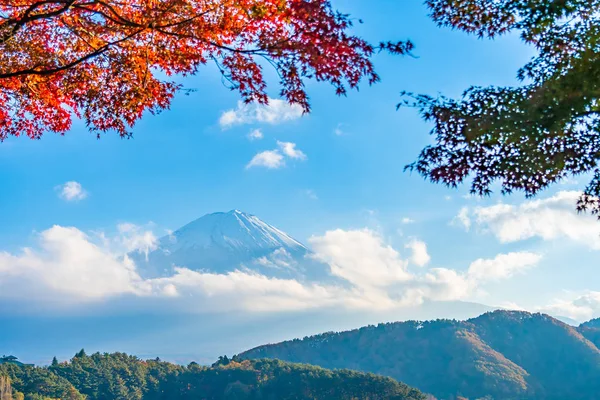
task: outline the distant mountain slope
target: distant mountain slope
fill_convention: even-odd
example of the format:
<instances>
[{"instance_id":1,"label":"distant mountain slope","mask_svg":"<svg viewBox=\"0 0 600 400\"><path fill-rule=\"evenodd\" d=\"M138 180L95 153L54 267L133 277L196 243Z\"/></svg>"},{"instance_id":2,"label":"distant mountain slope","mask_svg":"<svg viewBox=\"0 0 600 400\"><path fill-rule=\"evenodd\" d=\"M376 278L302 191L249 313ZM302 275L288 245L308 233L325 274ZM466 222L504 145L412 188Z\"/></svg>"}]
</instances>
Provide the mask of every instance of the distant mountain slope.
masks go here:
<instances>
[{"instance_id":1,"label":"distant mountain slope","mask_svg":"<svg viewBox=\"0 0 600 400\"><path fill-rule=\"evenodd\" d=\"M306 365L291 364L279 361L265 360L235 362L222 358L210 368L193 363L186 367L155 360L144 361L122 353L86 355L82 350L71 361L62 363L54 362L49 368L22 367L12 364L0 365L0 382L9 382L15 392L15 398L38 399L103 400L306 400L322 399L333 400L425 400L424 395L417 390L388 378L346 370L332 371Z\"/></svg>"},{"instance_id":2,"label":"distant mountain slope","mask_svg":"<svg viewBox=\"0 0 600 400\"><path fill-rule=\"evenodd\" d=\"M591 342L598 348L600 349L600 317L583 323L578 327L577 326L577 331L583 335L587 339Z\"/></svg>"},{"instance_id":3,"label":"distant mountain slope","mask_svg":"<svg viewBox=\"0 0 600 400\"><path fill-rule=\"evenodd\" d=\"M588 321L581 324L580 327L600 329L600 318L596 318Z\"/></svg>"},{"instance_id":4,"label":"distant mountain slope","mask_svg":"<svg viewBox=\"0 0 600 400\"><path fill-rule=\"evenodd\" d=\"M600 393L600 351L574 328L547 315L508 311L488 313L469 321L474 325L479 336L492 347L526 370L530 376L528 381L537 398L588 399L591 393ZM585 393L584 397L577 397Z\"/></svg>"},{"instance_id":5,"label":"distant mountain slope","mask_svg":"<svg viewBox=\"0 0 600 400\"><path fill-rule=\"evenodd\" d=\"M443 398L459 395L467 397L475 397L492 392L505 399L512 395L521 395L527 392L527 372L491 348L479 338L471 324L446 320L420 323L413 321L402 323L381 324L343 333L328 333L298 340L260 347L241 354L241 358L276 358L293 362L310 363L328 368L347 368L371 372L401 379L408 384Z\"/></svg>"},{"instance_id":6,"label":"distant mountain slope","mask_svg":"<svg viewBox=\"0 0 600 400\"><path fill-rule=\"evenodd\" d=\"M545 315L522 312L496 311L464 322L441 320L429 322L411 322L383 324L340 333L329 333L256 348L240 354L240 358L276 358L288 361L309 363L329 368L350 368L389 376L441 398L449 399L459 395L474 399L489 396L498 399L593 399L600 390L600 351L572 327Z\"/></svg>"},{"instance_id":7,"label":"distant mountain slope","mask_svg":"<svg viewBox=\"0 0 600 400\"><path fill-rule=\"evenodd\" d=\"M267 276L300 278L304 277L317 278L327 273L327 267L305 257L311 252L304 245L284 232L264 222L257 217L238 210L233 210L225 213L221 212L206 215L188 224L159 240L158 248L146 255L134 252L130 254L143 275L150 277L169 275L175 266L198 270L222 273L238 269L245 268L263 273Z\"/></svg>"}]
</instances>

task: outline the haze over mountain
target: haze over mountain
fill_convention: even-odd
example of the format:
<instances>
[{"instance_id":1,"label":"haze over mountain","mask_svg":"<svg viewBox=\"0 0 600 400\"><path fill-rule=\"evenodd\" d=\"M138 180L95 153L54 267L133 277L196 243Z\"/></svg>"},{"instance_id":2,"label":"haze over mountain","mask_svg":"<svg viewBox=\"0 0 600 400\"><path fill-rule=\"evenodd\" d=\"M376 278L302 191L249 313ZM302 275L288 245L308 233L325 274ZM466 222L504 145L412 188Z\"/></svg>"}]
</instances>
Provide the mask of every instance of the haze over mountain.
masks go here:
<instances>
[{"instance_id":1,"label":"haze over mountain","mask_svg":"<svg viewBox=\"0 0 600 400\"><path fill-rule=\"evenodd\" d=\"M0 303L0 325L13 327L1 334L3 348L29 362L46 364L55 356L65 358L84 347L92 351L120 351L185 363L191 361L210 362L220 355L240 352L251 347L296 336L313 335L322 331L351 329L358 326L386 321L445 318L467 319L492 309L488 306L471 302L426 300L421 304L387 310L324 308L298 310L288 313L215 312L201 305L180 308L162 305L157 299L147 298L117 297L103 302L85 304L85 308L73 313L56 311L41 316L22 312L10 302ZM137 272L144 277L170 276L176 266L223 275L235 270L248 271L267 278L292 279L307 285L327 283L336 286L345 285L344 281L332 275L330 266L312 259L312 251L287 233L245 212L235 210L210 214L196 220L160 239L148 254L133 252L128 255L134 259ZM193 303L187 297L179 300L186 303ZM46 332L42 339L38 334L39 330Z\"/></svg>"},{"instance_id":2,"label":"haze over mountain","mask_svg":"<svg viewBox=\"0 0 600 400\"><path fill-rule=\"evenodd\" d=\"M167 276L172 273L174 267L185 267L193 270L222 273L240 269L248 269L273 277L302 279L307 278L315 279L327 276L327 266L316 262L308 257L311 252L299 241L255 216L238 210L234 210L227 212L218 212L206 215L161 238L157 244L157 248L147 254L143 254L135 252L130 254L142 274L148 277Z\"/></svg>"},{"instance_id":3,"label":"haze over mountain","mask_svg":"<svg viewBox=\"0 0 600 400\"><path fill-rule=\"evenodd\" d=\"M593 399L600 390L600 350L576 329L547 315L513 311L496 311L465 321L443 320L424 322L413 321L383 324L340 333L331 332L256 348L240 354L239 358L275 358L287 361L308 363L329 368L347 368L389 376L443 399L451 399L458 395L470 398L481 398L485 396L500 399Z\"/></svg>"},{"instance_id":4,"label":"haze over mountain","mask_svg":"<svg viewBox=\"0 0 600 400\"><path fill-rule=\"evenodd\" d=\"M513 311L494 311L465 321L445 320L383 323L340 333L331 332L271 345L264 345L244 352L233 358L238 363L244 359L275 358L291 362L299 362L333 369L344 368L387 376L441 399L455 400L460 396L470 399L534 400L549 399L571 399L592 400L600 390L600 350L583 336L597 337L600 330L597 321L592 320L575 329L547 315ZM85 363L98 362L111 368L123 361L131 363L134 370L143 364L136 359L115 354L116 365L111 356L97 354ZM254 362L250 365L270 365L287 373L301 370L311 376L323 373L330 378L332 373L308 367L277 363ZM361 379L361 386L384 380L343 371L335 381L345 386L345 379ZM217 337L221 354L229 354L240 345L225 335ZM188 355L209 336L219 335L217 331L205 325L211 335L197 336L197 340L178 344L188 347ZM264 320L261 325L277 329L276 321ZM406 386L385 383L392 391L398 388L405 392ZM179 338L170 330L168 342L177 343ZM72 326L68 330L81 331L81 327ZM152 326L148 322L141 330L147 330ZM252 329L240 325L232 328ZM51 342L50 337L43 336L44 341ZM76 357L72 365L83 360ZM82 332L87 339L89 329ZM18 330L20 324L10 324ZM71 337L70 341L74 342L80 339ZM115 370L108 375L122 373ZM191 361L180 359L181 364ZM188 332L191 338L196 332ZM60 366L70 368L68 363ZM241 364L233 364L235 369ZM174 321L163 321L168 324Z\"/></svg>"}]
</instances>

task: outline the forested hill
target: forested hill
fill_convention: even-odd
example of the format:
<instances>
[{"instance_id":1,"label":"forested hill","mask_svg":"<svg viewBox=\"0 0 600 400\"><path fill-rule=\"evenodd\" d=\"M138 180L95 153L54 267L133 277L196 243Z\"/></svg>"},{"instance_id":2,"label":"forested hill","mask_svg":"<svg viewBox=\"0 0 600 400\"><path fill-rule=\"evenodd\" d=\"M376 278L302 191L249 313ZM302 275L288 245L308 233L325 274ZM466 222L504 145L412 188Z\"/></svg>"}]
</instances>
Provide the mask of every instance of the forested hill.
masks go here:
<instances>
[{"instance_id":1,"label":"forested hill","mask_svg":"<svg viewBox=\"0 0 600 400\"><path fill-rule=\"evenodd\" d=\"M600 348L600 318L596 318L598 319L593 319L580 325L577 329L580 333L590 341L596 345L596 347Z\"/></svg>"},{"instance_id":2,"label":"forested hill","mask_svg":"<svg viewBox=\"0 0 600 400\"><path fill-rule=\"evenodd\" d=\"M580 327L581 328L593 328L600 329L600 318L596 318L581 324Z\"/></svg>"},{"instance_id":3,"label":"forested hill","mask_svg":"<svg viewBox=\"0 0 600 400\"><path fill-rule=\"evenodd\" d=\"M332 371L313 366L293 364L272 360L262 360L237 362L222 358L210 368L193 363L185 367L157 360L144 361L125 354L95 354L88 356L82 351L70 361L61 363L54 361L50 367L43 368L10 364L0 365L0 399L5 400L46 400L51 399L74 400L233 400L300 400L304 399L359 400L424 400L425 396L417 390L388 378L346 370Z\"/></svg>"},{"instance_id":4,"label":"forested hill","mask_svg":"<svg viewBox=\"0 0 600 400\"><path fill-rule=\"evenodd\" d=\"M459 396L474 399L490 396L495 399L596 399L600 389L600 350L573 327L567 325L547 315L508 311L495 311L467 321L440 320L427 322L409 322L380 324L342 333L328 333L256 348L239 355L240 359L275 358L293 362L309 363L327 368L347 368L389 376L443 399L453 399Z\"/></svg>"}]
</instances>

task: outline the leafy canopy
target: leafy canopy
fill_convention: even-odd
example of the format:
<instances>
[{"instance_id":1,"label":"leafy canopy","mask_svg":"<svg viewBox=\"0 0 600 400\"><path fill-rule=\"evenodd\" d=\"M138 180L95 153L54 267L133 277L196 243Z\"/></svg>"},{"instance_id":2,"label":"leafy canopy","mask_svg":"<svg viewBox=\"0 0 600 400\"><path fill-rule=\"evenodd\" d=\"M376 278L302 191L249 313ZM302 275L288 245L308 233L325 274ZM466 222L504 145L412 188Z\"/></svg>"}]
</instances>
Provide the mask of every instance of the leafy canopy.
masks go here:
<instances>
[{"instance_id":1,"label":"leafy canopy","mask_svg":"<svg viewBox=\"0 0 600 400\"><path fill-rule=\"evenodd\" d=\"M567 177L587 173L594 175L578 204L579 211L589 210L600 216L600 103L600 0L427 0L432 18L441 26L450 27L483 37L493 38L514 31L519 32L524 42L535 47L537 55L517 72L523 84L517 87L470 87L459 100L406 93L402 105L416 106L424 119L433 123L434 144L425 148L416 162L407 167L434 182L455 186L471 178L471 192L480 195L489 195L494 182L500 182L503 194L522 190L528 197Z\"/></svg>"},{"instance_id":2,"label":"leafy canopy","mask_svg":"<svg viewBox=\"0 0 600 400\"><path fill-rule=\"evenodd\" d=\"M50 400L54 399L73 400L262 400L267 399L290 400L318 399L341 400L424 400L425 396L419 391L389 378L347 370L331 371L308 365L290 364L275 360L233 360L223 357L210 368L191 363L186 367L156 360L142 360L122 353L106 354L95 353L89 356L81 351L72 360L43 368L30 366L0 365L0 396L2 396L3 382L5 389L24 394L27 400Z\"/></svg>"},{"instance_id":3,"label":"leafy canopy","mask_svg":"<svg viewBox=\"0 0 600 400\"><path fill-rule=\"evenodd\" d=\"M282 96L290 102L300 104L308 111L309 105L303 82L308 78L331 82L339 95L357 86L364 77L371 83L379 80L370 59L375 50L374 46L348 32L352 24L350 17L335 11L328 0L0 0L0 141L11 135L39 138L46 132L64 133L70 128L73 117L83 118L92 131L102 132L114 130L124 137L145 111L155 113L168 107L176 91L181 88L171 77L193 74L208 61L215 62L232 89L237 89L245 101L268 102L262 65L271 64L278 73ZM390 43L377 46L395 53L410 51L410 42Z\"/></svg>"}]
</instances>

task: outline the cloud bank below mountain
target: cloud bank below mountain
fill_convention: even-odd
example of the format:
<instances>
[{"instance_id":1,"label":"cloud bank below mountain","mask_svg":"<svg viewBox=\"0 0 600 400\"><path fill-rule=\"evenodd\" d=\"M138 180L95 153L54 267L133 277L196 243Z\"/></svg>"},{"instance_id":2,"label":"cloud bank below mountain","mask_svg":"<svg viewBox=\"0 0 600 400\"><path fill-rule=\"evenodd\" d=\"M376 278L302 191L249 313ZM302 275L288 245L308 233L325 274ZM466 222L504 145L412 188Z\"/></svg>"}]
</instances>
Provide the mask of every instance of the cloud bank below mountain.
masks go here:
<instances>
[{"instance_id":1,"label":"cloud bank below mountain","mask_svg":"<svg viewBox=\"0 0 600 400\"><path fill-rule=\"evenodd\" d=\"M151 279L143 278L135 263L125 253L135 248L143 254L156 247L157 239L151 231L131 224L122 224L112 238L104 234L88 234L74 227L55 226L38 234L35 248L26 248L17 253L0 253L0 299L32 302L48 307L68 308L125 298L137 304L166 304L174 310L190 312L248 311L257 312L273 312L332 308L354 310L387 310L420 304L427 300L438 301L465 300L487 281L510 278L514 274L536 266L542 256L532 253L513 253L499 256L491 260L477 260L462 272L444 268L417 268L416 272L411 270L410 254L406 259L378 234L370 229L352 230L335 229L309 239L314 251L309 257L322 262L332 279L326 282L278 278L241 266L223 273L190 269L185 266L176 266L170 275Z\"/></svg>"}]
</instances>

